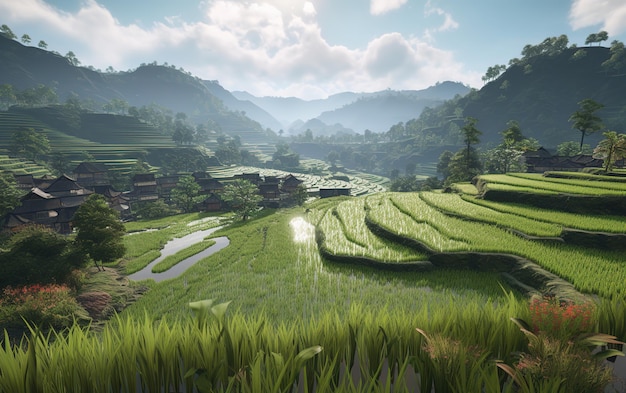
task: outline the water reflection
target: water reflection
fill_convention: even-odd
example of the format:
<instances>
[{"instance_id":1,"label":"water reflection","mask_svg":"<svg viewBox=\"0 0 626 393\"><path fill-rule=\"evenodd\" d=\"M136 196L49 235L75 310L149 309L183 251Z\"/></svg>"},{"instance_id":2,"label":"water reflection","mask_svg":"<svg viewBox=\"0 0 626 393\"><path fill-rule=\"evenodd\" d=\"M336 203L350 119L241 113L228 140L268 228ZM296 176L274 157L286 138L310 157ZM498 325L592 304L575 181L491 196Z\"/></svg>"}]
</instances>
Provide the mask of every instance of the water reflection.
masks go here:
<instances>
[{"instance_id":1,"label":"water reflection","mask_svg":"<svg viewBox=\"0 0 626 393\"><path fill-rule=\"evenodd\" d=\"M152 279L158 282L177 277L194 264L203 259L228 246L230 240L226 237L219 237L213 239L216 243L208 248L180 262L171 268L161 273L153 273L151 268L166 257L201 241L221 227L216 227L208 230L198 231L188 235L170 240L161 250L161 256L153 261L141 270L128 276L129 279L137 281L148 279Z\"/></svg>"},{"instance_id":2,"label":"water reflection","mask_svg":"<svg viewBox=\"0 0 626 393\"><path fill-rule=\"evenodd\" d=\"M305 243L314 240L314 226L309 223L302 217L294 217L290 222L290 226L293 230L294 236L293 240L297 243Z\"/></svg>"}]
</instances>

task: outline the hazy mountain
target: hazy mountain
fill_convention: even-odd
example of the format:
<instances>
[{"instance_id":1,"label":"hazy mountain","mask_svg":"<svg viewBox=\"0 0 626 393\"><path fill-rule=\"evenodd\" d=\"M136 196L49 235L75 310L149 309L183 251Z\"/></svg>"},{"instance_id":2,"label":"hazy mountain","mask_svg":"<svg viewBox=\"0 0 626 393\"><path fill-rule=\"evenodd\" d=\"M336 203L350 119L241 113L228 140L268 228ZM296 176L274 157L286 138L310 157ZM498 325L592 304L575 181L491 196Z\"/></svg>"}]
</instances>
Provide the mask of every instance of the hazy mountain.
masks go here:
<instances>
[{"instance_id":1,"label":"hazy mountain","mask_svg":"<svg viewBox=\"0 0 626 393\"><path fill-rule=\"evenodd\" d=\"M310 128L316 135L326 135L334 129L350 130L361 133L367 129L376 132L385 132L393 125L419 116L423 108L436 106L457 95L466 95L470 89L462 84L453 82L444 82L423 90L408 90L400 91L388 90L371 93L358 93L346 92L330 96L326 99L306 100L291 97L287 98L277 97L255 97L245 92L233 92L233 95L241 100L247 100L254 103L268 112L275 118L283 122L283 127L291 133L298 134ZM307 122L316 118L319 122Z\"/></svg>"}]
</instances>

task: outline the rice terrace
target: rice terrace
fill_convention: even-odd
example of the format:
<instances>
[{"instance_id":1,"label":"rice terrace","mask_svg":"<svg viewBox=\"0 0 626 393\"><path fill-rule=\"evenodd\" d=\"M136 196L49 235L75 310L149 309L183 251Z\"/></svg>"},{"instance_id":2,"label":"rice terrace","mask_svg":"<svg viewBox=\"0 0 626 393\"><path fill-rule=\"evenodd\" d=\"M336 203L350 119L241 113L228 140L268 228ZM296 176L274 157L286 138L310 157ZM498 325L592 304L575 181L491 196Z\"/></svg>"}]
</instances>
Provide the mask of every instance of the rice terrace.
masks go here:
<instances>
[{"instance_id":1,"label":"rice terrace","mask_svg":"<svg viewBox=\"0 0 626 393\"><path fill-rule=\"evenodd\" d=\"M0 32L0 393L219 393L375 393L626 393L626 135L621 131L626 123L626 50L619 40L604 48L608 32L591 33L582 47L560 35L523 48L520 57L488 69L480 89L445 80L421 90L387 88L367 93L335 92L322 99L264 96L224 89L214 78L204 80L180 67L154 61L126 71L82 65L72 50L66 56L49 50L43 39L36 48L26 33L20 39L3 23ZM239 40L218 39L194 55L210 53L214 73L232 57L246 59L246 71L231 75L230 82L247 79L258 61L251 55L224 56L221 46L238 46ZM386 59L385 40L400 39L395 32L361 53L369 80L403 59ZM322 87L308 84L318 68L330 70L333 56L321 56L305 66L296 90L321 93ZM288 18L264 0L237 3L236 11L220 12L241 20L239 13L251 8ZM302 15L288 24L316 33L314 4L307 1ZM279 69L286 81L294 71L275 63L254 77L255 87L281 86L262 79ZM266 38L255 30L235 29L250 48ZM154 24L178 40L177 20ZM453 19L428 1L425 13ZM348 69L332 83L334 90L350 79ZM371 17L394 11L372 3ZM86 2L81 6L109 12L104 3ZM200 4L204 7L235 5L226 0ZM398 46L432 45L415 38ZM281 46L272 47L272 57L284 56ZM299 42L301 30L284 35ZM343 53L340 46L328 46L330 54ZM412 80L413 69L396 73Z\"/></svg>"}]
</instances>

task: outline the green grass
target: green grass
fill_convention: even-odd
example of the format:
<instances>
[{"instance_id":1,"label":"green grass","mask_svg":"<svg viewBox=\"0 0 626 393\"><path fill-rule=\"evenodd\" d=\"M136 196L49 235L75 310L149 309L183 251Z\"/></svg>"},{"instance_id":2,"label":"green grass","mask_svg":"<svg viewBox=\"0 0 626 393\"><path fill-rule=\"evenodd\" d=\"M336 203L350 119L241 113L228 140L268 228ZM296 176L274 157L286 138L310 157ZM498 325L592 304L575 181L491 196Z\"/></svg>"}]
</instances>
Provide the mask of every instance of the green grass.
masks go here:
<instances>
[{"instance_id":1,"label":"green grass","mask_svg":"<svg viewBox=\"0 0 626 393\"><path fill-rule=\"evenodd\" d=\"M618 251L591 249L564 244L539 242L525 239L492 225L470 221L448 216L426 204L417 194L405 193L391 193L381 195L381 203L372 207L370 215L376 224L405 237L424 243L436 251L457 252L491 252L515 255L534 261L540 266L572 283L579 291L603 296L609 298L623 298L626 294L626 267L623 263L623 254Z\"/></svg>"},{"instance_id":2,"label":"green grass","mask_svg":"<svg viewBox=\"0 0 626 393\"><path fill-rule=\"evenodd\" d=\"M200 261L177 278L156 284L136 303L123 313L140 317L146 312L156 316L178 319L187 316L186 303L210 297L220 301L232 300L235 307L246 315L265 315L269 321L279 323L301 318L305 321L318 318L330 309L339 314L346 313L355 305L365 305L373 311L393 310L412 313L424 304L433 307L447 303L452 299L460 305L475 302L499 302L503 295L498 276L490 273L444 271L400 274L356 266L334 264L321 259L313 239L295 243L290 221L305 214L301 209L283 210L243 224L236 224L216 232L216 236L228 236L230 245L217 253Z\"/></svg>"},{"instance_id":3,"label":"green grass","mask_svg":"<svg viewBox=\"0 0 626 393\"><path fill-rule=\"evenodd\" d=\"M531 193L552 194L568 194L598 196L626 196L626 184L622 183L595 182L573 179L545 178L535 174L507 174L505 175L481 175L479 183L486 183L486 189L514 191Z\"/></svg>"},{"instance_id":4,"label":"green grass","mask_svg":"<svg viewBox=\"0 0 626 393\"><path fill-rule=\"evenodd\" d=\"M571 228L589 231L616 233L626 233L626 224L624 217L620 216L585 214L572 213L534 207L518 204L507 203L492 201L466 196L461 196L465 201L485 207L495 211L516 215L561 226L567 228Z\"/></svg>"}]
</instances>

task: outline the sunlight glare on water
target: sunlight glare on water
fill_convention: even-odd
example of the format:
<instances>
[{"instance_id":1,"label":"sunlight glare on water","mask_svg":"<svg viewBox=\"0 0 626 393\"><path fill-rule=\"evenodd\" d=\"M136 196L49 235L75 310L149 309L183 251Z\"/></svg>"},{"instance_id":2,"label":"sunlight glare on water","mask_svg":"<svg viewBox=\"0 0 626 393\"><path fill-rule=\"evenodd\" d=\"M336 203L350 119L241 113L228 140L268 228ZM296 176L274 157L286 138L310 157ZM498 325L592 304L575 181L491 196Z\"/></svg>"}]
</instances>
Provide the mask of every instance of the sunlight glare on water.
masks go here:
<instances>
[{"instance_id":1,"label":"sunlight glare on water","mask_svg":"<svg viewBox=\"0 0 626 393\"><path fill-rule=\"evenodd\" d=\"M300 217L296 217L290 221L290 225L293 231L294 235L294 242L299 243L303 243L311 241L314 239L314 226L307 222L304 218Z\"/></svg>"}]
</instances>

